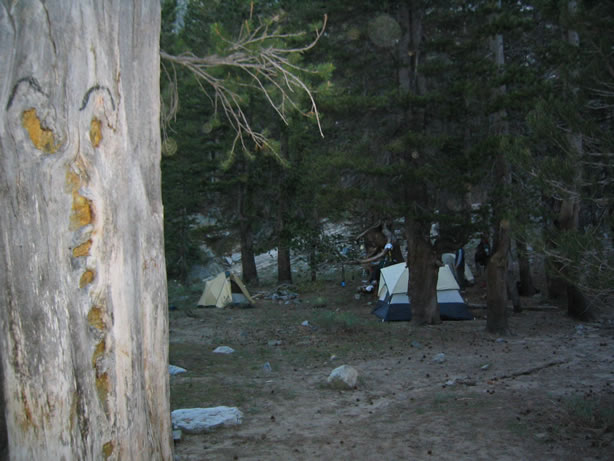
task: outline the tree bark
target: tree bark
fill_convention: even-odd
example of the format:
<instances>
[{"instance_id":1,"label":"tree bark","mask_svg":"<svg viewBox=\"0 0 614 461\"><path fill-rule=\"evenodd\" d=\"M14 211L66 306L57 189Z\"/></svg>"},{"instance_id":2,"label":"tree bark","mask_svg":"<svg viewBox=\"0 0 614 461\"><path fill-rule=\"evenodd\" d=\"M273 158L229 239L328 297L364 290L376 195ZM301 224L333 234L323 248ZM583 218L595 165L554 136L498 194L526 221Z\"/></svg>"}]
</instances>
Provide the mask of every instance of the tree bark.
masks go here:
<instances>
[{"instance_id":1,"label":"tree bark","mask_svg":"<svg viewBox=\"0 0 614 461\"><path fill-rule=\"evenodd\" d=\"M418 325L431 324L437 324L441 322L437 300L437 283L439 266L436 254L429 242L425 241L424 234L428 230L410 220L407 228L408 250L409 283L408 292L410 297L412 317L412 322Z\"/></svg>"},{"instance_id":2,"label":"tree bark","mask_svg":"<svg viewBox=\"0 0 614 461\"><path fill-rule=\"evenodd\" d=\"M581 206L580 195L582 180L582 160L584 156L584 140L582 134L573 127L567 135L567 139L569 147L569 154L576 166L576 173L571 186L571 191L562 202L557 219L555 224L558 232L579 232L579 218ZM588 307L587 299L577 285L573 282L566 264L556 264L557 272L560 276L559 285L567 299L568 315L581 320L588 320L592 318L592 314ZM569 29L567 33L568 44L574 47L580 47L580 38L577 30ZM578 6L576 0L568 0L567 5L568 13L570 17L577 15ZM567 81L567 91L571 99L579 90L574 81ZM578 69L572 68L569 73L573 77L577 76Z\"/></svg>"},{"instance_id":3,"label":"tree bark","mask_svg":"<svg viewBox=\"0 0 614 461\"><path fill-rule=\"evenodd\" d=\"M507 300L507 287L506 283L509 246L510 239L509 234L509 223L503 219L499 228L498 243L496 250L491 257L487 266L487 331L496 334L508 334L508 325L506 312Z\"/></svg>"},{"instance_id":4,"label":"tree bark","mask_svg":"<svg viewBox=\"0 0 614 461\"><path fill-rule=\"evenodd\" d=\"M292 283L291 261L290 248L289 246L291 237L286 222L288 218L288 209L287 176L285 171L282 166L280 177L280 194L278 206L277 236L278 242L278 283ZM289 159L289 141L286 127L282 124L281 128L280 153L283 158Z\"/></svg>"},{"instance_id":5,"label":"tree bark","mask_svg":"<svg viewBox=\"0 0 614 461\"><path fill-rule=\"evenodd\" d=\"M487 291L488 321L487 330L502 333L507 331L507 322L504 310L508 296L513 300L514 310L519 313L522 309L519 298L515 289L512 285L508 268L511 243L511 238L509 230L509 223L503 217L503 213L507 206L506 191L511 185L511 176L510 167L501 148L496 152L495 167L496 182L502 189L502 197L495 212L496 220L499 227L495 244L493 259L497 255L496 265L491 257L487 271L487 280L488 286ZM496 34L490 38L490 47L494 64L498 73L503 73L505 65L504 40L502 34ZM507 113L504 108L490 115L490 128L494 135L503 137L509 135L509 124L507 120ZM493 91L493 96L502 96L506 94L506 85L501 85ZM497 0L497 8L501 10L501 1Z\"/></svg>"},{"instance_id":6,"label":"tree bark","mask_svg":"<svg viewBox=\"0 0 614 461\"><path fill-rule=\"evenodd\" d=\"M411 211L406 216L406 233L408 244L408 265L410 273L408 291L411 300L412 322L419 325L440 323L436 289L438 271L437 256L430 242L430 223L418 217L418 207L430 208L428 186L423 182L405 184L405 198ZM425 82L419 71L422 43L424 9L416 2L406 1L399 4L398 21L405 31L398 44L399 67L398 72L399 92L403 96L408 93L425 94ZM424 110L408 107L403 115L403 124L408 130L417 131L424 128ZM425 153L412 157L412 147L408 146L406 158L417 166L424 161Z\"/></svg>"},{"instance_id":7,"label":"tree bark","mask_svg":"<svg viewBox=\"0 0 614 461\"><path fill-rule=\"evenodd\" d=\"M239 227L242 271L242 278L245 283L249 283L257 285L259 281L255 258L252 225L252 218L250 214L250 199L251 195L248 186L245 182L241 182L239 186ZM243 171L245 178L249 178L249 171ZM249 166L245 165L245 170L249 170Z\"/></svg>"},{"instance_id":8,"label":"tree bark","mask_svg":"<svg viewBox=\"0 0 614 461\"><path fill-rule=\"evenodd\" d=\"M160 2L73 0L54 2L0 0L0 185L0 354L10 460L168 460L173 459L169 403L167 294L163 239L163 212L160 187L159 64Z\"/></svg>"}]
</instances>

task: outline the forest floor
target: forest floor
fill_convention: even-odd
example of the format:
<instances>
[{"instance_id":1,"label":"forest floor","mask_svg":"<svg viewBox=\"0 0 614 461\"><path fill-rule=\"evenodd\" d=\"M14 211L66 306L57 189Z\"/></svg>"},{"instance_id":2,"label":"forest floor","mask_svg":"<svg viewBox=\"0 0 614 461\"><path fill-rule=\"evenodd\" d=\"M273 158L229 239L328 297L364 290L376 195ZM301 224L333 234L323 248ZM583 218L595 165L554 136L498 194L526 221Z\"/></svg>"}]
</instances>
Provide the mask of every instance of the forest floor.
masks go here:
<instances>
[{"instance_id":1,"label":"forest floor","mask_svg":"<svg viewBox=\"0 0 614 461\"><path fill-rule=\"evenodd\" d=\"M606 317L590 324L573 321L559 308L542 304L539 298L523 298L525 311L509 316L510 335L499 337L486 333L485 308L473 309L476 320L418 327L406 322L383 323L371 314L376 298L363 295L356 300L356 285L323 282L298 286L299 304L267 300L263 289L253 309L204 309L195 307L201 287L180 298L170 316L170 363L188 369L187 373L171 377L171 409L226 405L240 408L244 415L241 425L220 428L200 435L183 434L175 449L178 460L537 460L614 460L614 319ZM326 379L332 370L345 363L359 370L359 383L353 390L339 391L327 386ZM485 305L483 281L479 280L463 294L472 305ZM220 344L236 349L230 356L211 352ZM443 364L432 360L440 352L446 355Z\"/></svg>"}]
</instances>

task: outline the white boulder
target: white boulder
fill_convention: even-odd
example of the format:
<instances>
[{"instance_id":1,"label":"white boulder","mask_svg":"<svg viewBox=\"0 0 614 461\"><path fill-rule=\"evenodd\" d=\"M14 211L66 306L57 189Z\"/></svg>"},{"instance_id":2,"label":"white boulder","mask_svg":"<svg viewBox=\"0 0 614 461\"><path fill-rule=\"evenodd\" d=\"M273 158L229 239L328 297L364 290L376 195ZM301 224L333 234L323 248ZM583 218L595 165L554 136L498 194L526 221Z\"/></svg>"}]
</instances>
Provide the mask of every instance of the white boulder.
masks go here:
<instances>
[{"instance_id":1,"label":"white boulder","mask_svg":"<svg viewBox=\"0 0 614 461\"><path fill-rule=\"evenodd\" d=\"M235 350L228 346L219 346L213 351L214 353L227 354L231 354L235 352Z\"/></svg>"},{"instance_id":2,"label":"white boulder","mask_svg":"<svg viewBox=\"0 0 614 461\"><path fill-rule=\"evenodd\" d=\"M243 415L241 411L236 407L218 406L219 407L205 408L181 409L172 411L171 415L173 428L178 429L189 434L196 434L206 432L221 426L228 426L241 424Z\"/></svg>"},{"instance_id":3,"label":"white boulder","mask_svg":"<svg viewBox=\"0 0 614 461\"><path fill-rule=\"evenodd\" d=\"M347 365L343 365L336 368L332 371L327 379L328 384L334 388L347 389L351 389L355 387L357 382L358 377L358 373L356 369L351 366Z\"/></svg>"}]
</instances>

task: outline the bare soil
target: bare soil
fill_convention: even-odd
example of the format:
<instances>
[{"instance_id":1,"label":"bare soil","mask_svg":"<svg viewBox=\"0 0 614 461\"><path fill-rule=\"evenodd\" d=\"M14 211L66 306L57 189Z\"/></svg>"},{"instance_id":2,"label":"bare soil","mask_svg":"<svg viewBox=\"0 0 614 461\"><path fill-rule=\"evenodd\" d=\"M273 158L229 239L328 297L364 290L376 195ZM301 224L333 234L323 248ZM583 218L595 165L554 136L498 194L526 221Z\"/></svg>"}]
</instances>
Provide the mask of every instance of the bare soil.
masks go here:
<instances>
[{"instance_id":1,"label":"bare soil","mask_svg":"<svg viewBox=\"0 0 614 461\"><path fill-rule=\"evenodd\" d=\"M383 323L371 314L375 297L355 297L356 285L341 286L331 282L301 289L299 304L260 299L253 309L190 309L191 298L171 314L171 363L188 369L188 373L171 377L171 400L173 409L224 405L236 406L244 413L243 424L196 435L184 434L175 447L178 460L500 460L614 460L614 322L606 317L595 323L576 323L557 307L542 304L538 298L523 299L525 310L508 318L512 335L498 337L486 333L485 309L476 308L474 321L446 322L436 326L417 327L407 322ZM359 370L359 383L353 390L341 391L328 388L325 380L332 370L345 363ZM485 304L481 280L464 294L473 305ZM237 350L231 355L213 354L213 349L222 344ZM432 357L445 353L445 362L437 363ZM263 368L268 361L272 371Z\"/></svg>"}]
</instances>

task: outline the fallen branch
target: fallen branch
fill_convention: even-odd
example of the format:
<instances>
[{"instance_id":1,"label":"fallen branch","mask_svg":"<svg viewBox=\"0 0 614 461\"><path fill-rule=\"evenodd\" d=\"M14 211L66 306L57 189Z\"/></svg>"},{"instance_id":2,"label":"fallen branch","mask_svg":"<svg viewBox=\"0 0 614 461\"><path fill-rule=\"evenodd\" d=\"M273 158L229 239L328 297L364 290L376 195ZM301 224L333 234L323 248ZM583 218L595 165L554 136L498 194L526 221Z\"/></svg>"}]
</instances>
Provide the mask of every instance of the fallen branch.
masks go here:
<instances>
[{"instance_id":1,"label":"fallen branch","mask_svg":"<svg viewBox=\"0 0 614 461\"><path fill-rule=\"evenodd\" d=\"M492 378L491 381L494 381L519 377L520 376L524 376L529 375L547 368L563 364L568 362L565 360L556 360L558 361L553 361L542 365L525 370L513 373Z\"/></svg>"}]
</instances>

